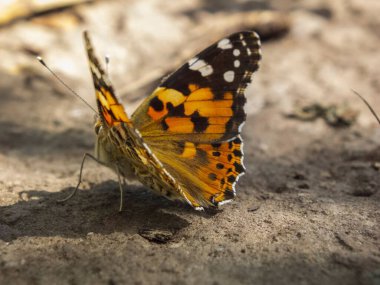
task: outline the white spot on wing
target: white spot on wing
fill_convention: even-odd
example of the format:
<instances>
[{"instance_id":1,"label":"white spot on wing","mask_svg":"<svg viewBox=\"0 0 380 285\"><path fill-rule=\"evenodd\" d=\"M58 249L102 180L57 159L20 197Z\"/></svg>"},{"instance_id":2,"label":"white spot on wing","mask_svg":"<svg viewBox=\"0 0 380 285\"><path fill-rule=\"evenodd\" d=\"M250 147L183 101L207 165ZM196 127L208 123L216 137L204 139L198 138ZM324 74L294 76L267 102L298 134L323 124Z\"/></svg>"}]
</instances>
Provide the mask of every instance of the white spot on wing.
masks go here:
<instances>
[{"instance_id":1,"label":"white spot on wing","mask_svg":"<svg viewBox=\"0 0 380 285\"><path fill-rule=\"evenodd\" d=\"M100 79L102 76L98 68L91 62L90 63L91 71L95 74L98 79Z\"/></svg>"},{"instance_id":2,"label":"white spot on wing","mask_svg":"<svg viewBox=\"0 0 380 285\"><path fill-rule=\"evenodd\" d=\"M211 65L207 65L203 67L198 70L200 71L202 76L204 77L212 74L213 72L213 67L212 69Z\"/></svg>"},{"instance_id":3,"label":"white spot on wing","mask_svg":"<svg viewBox=\"0 0 380 285\"><path fill-rule=\"evenodd\" d=\"M205 61L203 60L199 60L198 58L194 58L189 61L189 68L192 70L196 70L194 71L198 70L206 65L207 65Z\"/></svg>"},{"instance_id":4,"label":"white spot on wing","mask_svg":"<svg viewBox=\"0 0 380 285\"><path fill-rule=\"evenodd\" d=\"M245 121L241 123L238 128L238 132L241 133L242 131L242 129L245 123Z\"/></svg>"},{"instance_id":5,"label":"white spot on wing","mask_svg":"<svg viewBox=\"0 0 380 285\"><path fill-rule=\"evenodd\" d=\"M229 203L233 201L233 199L228 199L230 200L225 200L218 203L218 206L221 206L225 204Z\"/></svg>"},{"instance_id":6,"label":"white spot on wing","mask_svg":"<svg viewBox=\"0 0 380 285\"><path fill-rule=\"evenodd\" d=\"M246 41L243 40L242 43L243 46L246 46L247 45Z\"/></svg>"},{"instance_id":7,"label":"white spot on wing","mask_svg":"<svg viewBox=\"0 0 380 285\"><path fill-rule=\"evenodd\" d=\"M250 56L252 53L250 49L249 48L245 49L247 50L247 54Z\"/></svg>"},{"instance_id":8,"label":"white spot on wing","mask_svg":"<svg viewBox=\"0 0 380 285\"><path fill-rule=\"evenodd\" d=\"M191 70L198 71L200 72L203 77L207 76L213 73L213 69L211 65L207 64L204 60L200 60L200 59L195 58L189 61L189 67Z\"/></svg>"},{"instance_id":9,"label":"white spot on wing","mask_svg":"<svg viewBox=\"0 0 380 285\"><path fill-rule=\"evenodd\" d=\"M262 55L261 48L259 48L256 53L261 57L262 57Z\"/></svg>"},{"instance_id":10,"label":"white spot on wing","mask_svg":"<svg viewBox=\"0 0 380 285\"><path fill-rule=\"evenodd\" d=\"M225 38L221 40L220 40L217 45L218 48L223 49L228 49L232 48L232 45L229 39Z\"/></svg>"},{"instance_id":11,"label":"white spot on wing","mask_svg":"<svg viewBox=\"0 0 380 285\"><path fill-rule=\"evenodd\" d=\"M235 60L234 63L234 67L237 68L240 66L240 61L239 60Z\"/></svg>"},{"instance_id":12,"label":"white spot on wing","mask_svg":"<svg viewBox=\"0 0 380 285\"><path fill-rule=\"evenodd\" d=\"M229 82L233 82L235 74L234 71L229 71L225 72L223 76L225 81Z\"/></svg>"},{"instance_id":13,"label":"white spot on wing","mask_svg":"<svg viewBox=\"0 0 380 285\"><path fill-rule=\"evenodd\" d=\"M189 66L193 65L198 59L199 58L195 57L191 59L188 61Z\"/></svg>"},{"instance_id":14,"label":"white spot on wing","mask_svg":"<svg viewBox=\"0 0 380 285\"><path fill-rule=\"evenodd\" d=\"M233 55L237 57L238 56L240 55L240 50L238 49L234 49L233 51Z\"/></svg>"}]
</instances>

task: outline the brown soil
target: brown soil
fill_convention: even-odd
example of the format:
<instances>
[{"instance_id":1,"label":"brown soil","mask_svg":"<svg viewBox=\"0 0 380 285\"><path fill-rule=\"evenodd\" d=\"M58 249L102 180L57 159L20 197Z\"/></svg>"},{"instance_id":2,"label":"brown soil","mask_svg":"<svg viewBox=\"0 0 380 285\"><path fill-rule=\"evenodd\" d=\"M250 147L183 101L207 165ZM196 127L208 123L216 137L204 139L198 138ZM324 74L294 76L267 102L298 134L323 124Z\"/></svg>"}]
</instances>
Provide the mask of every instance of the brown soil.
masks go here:
<instances>
[{"instance_id":1,"label":"brown soil","mask_svg":"<svg viewBox=\"0 0 380 285\"><path fill-rule=\"evenodd\" d=\"M376 0L294 1L241 1L170 1L149 0L145 1L99 1L15 22L0 29L0 284L380 284L380 191L380 128L364 104L351 92L351 88L360 92L380 112L379 48L380 44L380 3ZM78 194L66 203L59 204L55 201L68 195L77 181L83 153L92 151L94 143L92 111L62 88L33 58L35 54L42 54L50 66L74 89L93 105L93 92L81 38L83 29L90 30L99 54L109 53L111 57L111 75L117 90L128 90L128 86L152 71L171 68L186 45L202 36L202 27L231 14L243 13L255 9L282 10L291 20L291 31L282 37L263 42L263 57L261 68L247 92L249 114L244 131L246 175L239 180L237 200L216 211L197 212L184 204L167 201L139 185L129 186L125 192L125 210L118 214L119 198L117 178L110 170L91 162L85 165L84 182ZM284 116L298 104L308 104L313 102L341 105L345 103L360 113L355 124L345 128L333 128L320 119L310 122L291 119ZM122 97L129 114L154 86L153 82ZM197 50L207 47L209 41L197 45Z\"/></svg>"}]
</instances>

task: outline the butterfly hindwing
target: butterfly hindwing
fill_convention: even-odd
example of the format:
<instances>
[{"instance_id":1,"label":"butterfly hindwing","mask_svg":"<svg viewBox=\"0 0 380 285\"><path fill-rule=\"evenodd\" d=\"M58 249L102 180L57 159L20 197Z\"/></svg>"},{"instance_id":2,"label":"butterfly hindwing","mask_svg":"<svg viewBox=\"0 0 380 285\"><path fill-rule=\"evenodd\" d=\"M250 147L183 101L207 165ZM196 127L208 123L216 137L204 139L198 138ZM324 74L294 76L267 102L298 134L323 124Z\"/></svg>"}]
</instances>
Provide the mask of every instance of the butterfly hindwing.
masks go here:
<instances>
[{"instance_id":1,"label":"butterfly hindwing","mask_svg":"<svg viewBox=\"0 0 380 285\"><path fill-rule=\"evenodd\" d=\"M167 78L142 104L132 116L133 124L140 132L145 142L169 172L195 201L202 206L216 205L233 198L235 194L234 186L240 175L244 173L242 143L240 133L246 117L244 110L245 99L244 90L251 81L251 76L258 68L261 57L259 36L253 32L240 32L223 39L206 49L190 60Z\"/></svg>"},{"instance_id":2,"label":"butterfly hindwing","mask_svg":"<svg viewBox=\"0 0 380 285\"><path fill-rule=\"evenodd\" d=\"M211 205L216 206L221 202L231 200L235 195L235 191L234 186L239 177L244 173L242 143L240 135L231 140L215 143L199 143L172 141L162 142L154 141L149 146L168 171L180 184L185 191L200 205L206 207Z\"/></svg>"}]
</instances>

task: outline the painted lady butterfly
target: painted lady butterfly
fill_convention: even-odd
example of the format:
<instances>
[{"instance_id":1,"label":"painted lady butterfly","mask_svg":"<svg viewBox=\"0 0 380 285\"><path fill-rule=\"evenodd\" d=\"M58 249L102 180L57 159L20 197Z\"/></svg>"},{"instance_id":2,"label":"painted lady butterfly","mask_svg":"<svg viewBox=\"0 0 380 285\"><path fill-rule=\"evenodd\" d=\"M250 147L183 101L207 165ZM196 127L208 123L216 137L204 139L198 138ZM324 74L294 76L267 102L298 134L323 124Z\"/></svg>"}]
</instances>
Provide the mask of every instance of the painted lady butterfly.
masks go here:
<instances>
[{"instance_id":1,"label":"painted lady butterfly","mask_svg":"<svg viewBox=\"0 0 380 285\"><path fill-rule=\"evenodd\" d=\"M244 107L246 101L244 90L251 81L252 73L258 69L261 57L259 36L253 32L241 32L233 34L212 45L191 59L162 82L160 86L138 107L130 118L115 95L113 87L95 55L88 35L85 31L84 36L90 69L94 83L99 114L95 127L97 138L95 152L95 158L115 171L119 177L119 184L121 189L120 176L129 179L137 179L145 185L168 198L185 201L196 209L212 206L217 206L232 200L235 196L235 185L239 178L245 171L243 164L243 145L240 133L246 118Z\"/></svg>"}]
</instances>

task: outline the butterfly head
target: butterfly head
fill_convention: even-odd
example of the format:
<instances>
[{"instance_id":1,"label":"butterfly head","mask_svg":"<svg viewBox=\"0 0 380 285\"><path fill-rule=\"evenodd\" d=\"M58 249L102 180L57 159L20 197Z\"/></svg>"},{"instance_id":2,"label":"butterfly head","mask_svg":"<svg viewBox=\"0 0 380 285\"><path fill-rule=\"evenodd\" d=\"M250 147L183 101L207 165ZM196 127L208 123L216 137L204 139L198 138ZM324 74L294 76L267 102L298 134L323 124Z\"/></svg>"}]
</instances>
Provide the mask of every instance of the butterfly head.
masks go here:
<instances>
[{"instance_id":1,"label":"butterfly head","mask_svg":"<svg viewBox=\"0 0 380 285\"><path fill-rule=\"evenodd\" d=\"M102 122L99 117L96 117L95 120L94 128L96 135L100 135L99 134L102 128Z\"/></svg>"}]
</instances>

